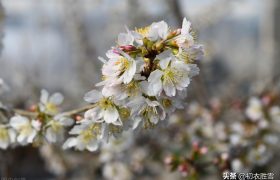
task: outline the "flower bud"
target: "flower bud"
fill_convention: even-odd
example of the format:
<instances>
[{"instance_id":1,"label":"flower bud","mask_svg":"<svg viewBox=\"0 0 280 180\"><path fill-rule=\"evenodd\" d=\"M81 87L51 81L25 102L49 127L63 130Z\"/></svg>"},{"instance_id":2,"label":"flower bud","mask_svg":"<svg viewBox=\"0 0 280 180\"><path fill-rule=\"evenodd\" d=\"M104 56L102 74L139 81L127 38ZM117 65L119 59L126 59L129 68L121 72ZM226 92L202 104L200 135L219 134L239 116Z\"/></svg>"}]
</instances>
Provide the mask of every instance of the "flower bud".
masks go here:
<instances>
[{"instance_id":1,"label":"flower bud","mask_svg":"<svg viewBox=\"0 0 280 180\"><path fill-rule=\"evenodd\" d=\"M164 160L164 163L167 165L172 165L174 161L174 157L171 155L167 156L166 156Z\"/></svg>"},{"instance_id":2,"label":"flower bud","mask_svg":"<svg viewBox=\"0 0 280 180\"><path fill-rule=\"evenodd\" d=\"M123 51L131 51L136 50L136 47L135 47L131 45L127 45L125 46L120 46L120 49Z\"/></svg>"},{"instance_id":3,"label":"flower bud","mask_svg":"<svg viewBox=\"0 0 280 180\"><path fill-rule=\"evenodd\" d=\"M187 163L185 162L181 164L180 164L178 168L178 169L181 173L183 177L186 177L188 174L189 168Z\"/></svg>"}]
</instances>

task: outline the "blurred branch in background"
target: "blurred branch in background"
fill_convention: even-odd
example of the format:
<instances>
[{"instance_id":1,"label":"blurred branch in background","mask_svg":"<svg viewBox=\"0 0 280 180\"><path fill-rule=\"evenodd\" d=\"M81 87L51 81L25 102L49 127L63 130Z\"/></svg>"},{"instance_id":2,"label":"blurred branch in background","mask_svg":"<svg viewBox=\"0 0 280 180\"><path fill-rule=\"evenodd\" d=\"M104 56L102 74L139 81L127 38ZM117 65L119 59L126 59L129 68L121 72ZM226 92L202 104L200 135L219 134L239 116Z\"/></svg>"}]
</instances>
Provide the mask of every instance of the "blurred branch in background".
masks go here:
<instances>
[{"instance_id":1,"label":"blurred branch in background","mask_svg":"<svg viewBox=\"0 0 280 180\"><path fill-rule=\"evenodd\" d=\"M93 83L93 79L98 79L98 74L100 67L97 62L97 55L95 50L90 41L90 29L87 29L85 22L84 8L83 3L78 2L80 1L72 0L68 1L60 0L60 3L62 3L64 14L64 25L65 23L64 30L68 37L67 39L69 40L72 57L74 60L75 68L74 70L77 74L78 83L80 84L81 89L88 88L88 85ZM99 42L93 42L97 46ZM96 77L88 78L93 75Z\"/></svg>"},{"instance_id":2,"label":"blurred branch in background","mask_svg":"<svg viewBox=\"0 0 280 180\"><path fill-rule=\"evenodd\" d=\"M275 48L274 59L275 63L273 67L274 67L274 76L277 77L278 81L278 85L279 84L280 74L280 69L279 71L280 63L280 29L280 1L278 0L274 0L274 4L273 21L274 27L273 31L275 42L274 46Z\"/></svg>"}]
</instances>

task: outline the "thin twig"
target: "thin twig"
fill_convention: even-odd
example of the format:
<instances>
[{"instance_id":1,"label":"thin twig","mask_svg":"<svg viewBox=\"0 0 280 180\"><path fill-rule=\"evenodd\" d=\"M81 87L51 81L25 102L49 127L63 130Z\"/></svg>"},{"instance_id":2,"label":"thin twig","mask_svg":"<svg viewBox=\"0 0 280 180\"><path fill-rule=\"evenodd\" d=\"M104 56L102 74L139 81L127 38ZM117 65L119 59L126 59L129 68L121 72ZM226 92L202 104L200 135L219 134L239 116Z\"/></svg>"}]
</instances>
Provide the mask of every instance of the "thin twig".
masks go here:
<instances>
[{"instance_id":1,"label":"thin twig","mask_svg":"<svg viewBox=\"0 0 280 180\"><path fill-rule=\"evenodd\" d=\"M80 108L68 111L60 113L61 116L65 116L70 117L77 114L81 113L95 107L97 105L95 104L91 104ZM32 112L24 110L18 109L14 109L13 111L17 114L30 117L34 117L38 116L38 113L36 112Z\"/></svg>"},{"instance_id":2,"label":"thin twig","mask_svg":"<svg viewBox=\"0 0 280 180\"><path fill-rule=\"evenodd\" d=\"M13 111L17 114L30 117L35 117L39 114L38 113L34 112L32 112L24 110L18 109L14 109Z\"/></svg>"},{"instance_id":3,"label":"thin twig","mask_svg":"<svg viewBox=\"0 0 280 180\"><path fill-rule=\"evenodd\" d=\"M61 113L60 115L69 117L80 113L88 110L95 107L97 105L95 104L91 104L80 108L65 112Z\"/></svg>"}]
</instances>

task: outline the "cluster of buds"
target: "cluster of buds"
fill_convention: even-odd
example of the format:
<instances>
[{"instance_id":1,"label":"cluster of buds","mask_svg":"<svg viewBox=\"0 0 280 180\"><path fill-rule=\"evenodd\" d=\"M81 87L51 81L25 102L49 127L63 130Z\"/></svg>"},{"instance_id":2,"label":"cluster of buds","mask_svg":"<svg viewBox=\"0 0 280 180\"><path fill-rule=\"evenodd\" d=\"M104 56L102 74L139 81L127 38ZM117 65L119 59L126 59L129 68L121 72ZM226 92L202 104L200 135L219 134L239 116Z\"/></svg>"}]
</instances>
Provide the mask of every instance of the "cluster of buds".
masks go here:
<instances>
[{"instance_id":1,"label":"cluster of buds","mask_svg":"<svg viewBox=\"0 0 280 180\"><path fill-rule=\"evenodd\" d=\"M90 151L96 150L101 142L107 142L111 136L117 136L123 132L130 129L149 128L153 127L164 120L177 109L183 108L186 95L186 90L190 83L192 77L199 73L199 69L195 62L201 58L203 54L202 46L197 44L190 22L185 19L183 21L182 28L175 30L170 30L166 22L162 21L154 23L146 27L133 30L127 30L127 32L119 34L116 46L111 48L106 54L108 60L98 57L104 64L102 68L103 81L97 84L97 88L89 92L85 96L85 100L90 103L95 105L94 107L85 112L83 119L70 131L71 136L64 145L64 149L74 147L80 150L86 149Z\"/></svg>"}]
</instances>

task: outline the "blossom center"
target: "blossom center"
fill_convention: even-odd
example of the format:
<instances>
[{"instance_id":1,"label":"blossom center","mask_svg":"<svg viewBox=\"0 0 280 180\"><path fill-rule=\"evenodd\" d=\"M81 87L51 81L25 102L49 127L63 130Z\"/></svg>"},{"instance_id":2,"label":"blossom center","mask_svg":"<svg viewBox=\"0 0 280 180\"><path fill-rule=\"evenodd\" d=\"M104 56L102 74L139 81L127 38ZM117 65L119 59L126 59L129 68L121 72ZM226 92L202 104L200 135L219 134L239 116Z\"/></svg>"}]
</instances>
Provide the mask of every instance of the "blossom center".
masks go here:
<instances>
[{"instance_id":1,"label":"blossom center","mask_svg":"<svg viewBox=\"0 0 280 180\"><path fill-rule=\"evenodd\" d=\"M19 127L19 131L22 135L26 136L30 134L31 134L32 130L32 128L30 124L24 124L26 125L22 125Z\"/></svg>"},{"instance_id":2,"label":"blossom center","mask_svg":"<svg viewBox=\"0 0 280 180\"><path fill-rule=\"evenodd\" d=\"M103 98L99 101L99 105L101 107L99 108L106 109L114 107L114 103L108 98Z\"/></svg>"},{"instance_id":3,"label":"blossom center","mask_svg":"<svg viewBox=\"0 0 280 180\"><path fill-rule=\"evenodd\" d=\"M162 102L163 106L166 108L167 108L171 107L172 103L171 100L167 99L163 99Z\"/></svg>"},{"instance_id":4,"label":"blossom center","mask_svg":"<svg viewBox=\"0 0 280 180\"><path fill-rule=\"evenodd\" d=\"M53 103L50 102L46 104L46 111L54 114L58 112L57 106Z\"/></svg>"},{"instance_id":5,"label":"blossom center","mask_svg":"<svg viewBox=\"0 0 280 180\"><path fill-rule=\"evenodd\" d=\"M51 125L51 129L52 128L54 132L59 132L62 128L62 126L60 122L56 121L52 121Z\"/></svg>"},{"instance_id":6,"label":"blossom center","mask_svg":"<svg viewBox=\"0 0 280 180\"><path fill-rule=\"evenodd\" d=\"M178 83L179 79L183 77L183 72L180 71L175 68L167 68L166 70L165 68L164 74L162 78L163 78L163 83L169 83L173 82L174 83Z\"/></svg>"},{"instance_id":7,"label":"blossom center","mask_svg":"<svg viewBox=\"0 0 280 180\"><path fill-rule=\"evenodd\" d=\"M127 83L126 90L128 95L131 96L137 95L137 92L138 86L137 82L131 81L128 85Z\"/></svg>"},{"instance_id":8,"label":"blossom center","mask_svg":"<svg viewBox=\"0 0 280 180\"><path fill-rule=\"evenodd\" d=\"M130 66L130 62L128 61L129 60L123 57L122 57L116 61L115 64L121 66L119 68L121 72L123 72L128 69L129 69Z\"/></svg>"},{"instance_id":9,"label":"blossom center","mask_svg":"<svg viewBox=\"0 0 280 180\"><path fill-rule=\"evenodd\" d=\"M0 140L8 140L9 139L8 132L6 128L0 127Z\"/></svg>"},{"instance_id":10,"label":"blossom center","mask_svg":"<svg viewBox=\"0 0 280 180\"><path fill-rule=\"evenodd\" d=\"M150 26L148 26L141 28L137 28L136 31L138 33L145 37L147 37L149 33L150 29Z\"/></svg>"},{"instance_id":11,"label":"blossom center","mask_svg":"<svg viewBox=\"0 0 280 180\"><path fill-rule=\"evenodd\" d=\"M100 126L96 124L94 124L92 125L84 131L81 133L82 141L86 144L88 144L92 139L97 137L97 136L100 132Z\"/></svg>"}]
</instances>

